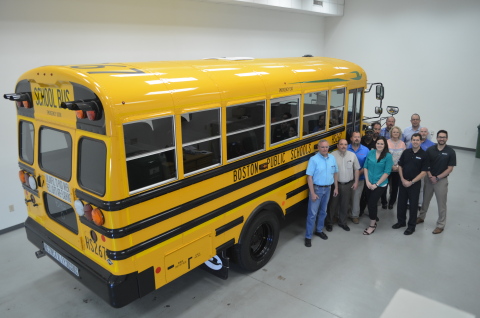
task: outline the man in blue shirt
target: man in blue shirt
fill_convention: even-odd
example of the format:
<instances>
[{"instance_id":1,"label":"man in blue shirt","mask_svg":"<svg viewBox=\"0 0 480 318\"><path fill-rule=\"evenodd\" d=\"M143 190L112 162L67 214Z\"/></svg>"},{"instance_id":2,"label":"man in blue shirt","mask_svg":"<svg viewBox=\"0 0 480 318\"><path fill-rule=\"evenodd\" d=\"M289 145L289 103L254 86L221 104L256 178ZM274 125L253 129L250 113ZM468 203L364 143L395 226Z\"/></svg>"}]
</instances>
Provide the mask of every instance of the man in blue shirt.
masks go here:
<instances>
[{"instance_id":1,"label":"man in blue shirt","mask_svg":"<svg viewBox=\"0 0 480 318\"><path fill-rule=\"evenodd\" d=\"M411 117L411 122L412 126L405 128L404 132L403 133L403 140L408 148L410 147L411 141L411 136L415 133L420 133L420 124L421 120L419 115L415 113Z\"/></svg>"},{"instance_id":2,"label":"man in blue shirt","mask_svg":"<svg viewBox=\"0 0 480 318\"><path fill-rule=\"evenodd\" d=\"M327 235L323 232L324 222L326 215L326 210L329 199L331 185L334 184L334 196L338 195L338 167L335 159L332 155L328 153L329 148L329 144L327 140L321 139L318 144L319 152L310 158L306 171L309 190L309 198L306 224L305 247L311 247L311 238L316 224L316 230L314 234L325 240L328 239Z\"/></svg>"},{"instance_id":3,"label":"man in blue shirt","mask_svg":"<svg viewBox=\"0 0 480 318\"><path fill-rule=\"evenodd\" d=\"M386 127L382 128L380 132L380 136L382 136L386 138L387 140L391 138L390 133L391 130L394 125L395 127L395 122L396 122L395 118L393 116L386 118ZM402 139L402 135L398 138Z\"/></svg>"},{"instance_id":4,"label":"man in blue shirt","mask_svg":"<svg viewBox=\"0 0 480 318\"><path fill-rule=\"evenodd\" d=\"M353 224L358 224L359 222L361 199L364 187L365 178L363 173L363 169L365 161L369 151L367 147L361 144L361 137L360 132L357 131L352 133L351 139L351 144L347 146L347 150L352 152L356 155L360 165L359 176L359 180L357 188L354 192L352 196L352 201L351 216ZM363 204L363 209L365 209L366 201Z\"/></svg>"}]
</instances>

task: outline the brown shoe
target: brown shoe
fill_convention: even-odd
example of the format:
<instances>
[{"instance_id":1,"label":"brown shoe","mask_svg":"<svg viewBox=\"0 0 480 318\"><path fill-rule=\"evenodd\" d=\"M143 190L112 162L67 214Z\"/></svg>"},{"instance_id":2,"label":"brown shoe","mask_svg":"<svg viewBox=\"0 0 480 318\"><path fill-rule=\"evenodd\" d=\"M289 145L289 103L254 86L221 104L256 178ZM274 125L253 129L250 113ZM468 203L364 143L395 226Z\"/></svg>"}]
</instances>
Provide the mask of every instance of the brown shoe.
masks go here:
<instances>
[{"instance_id":1,"label":"brown shoe","mask_svg":"<svg viewBox=\"0 0 480 318\"><path fill-rule=\"evenodd\" d=\"M352 222L355 224L359 224L359 219L357 218L352 218Z\"/></svg>"},{"instance_id":2,"label":"brown shoe","mask_svg":"<svg viewBox=\"0 0 480 318\"><path fill-rule=\"evenodd\" d=\"M416 224L424 223L424 219L423 219L419 217L418 217L416 221Z\"/></svg>"},{"instance_id":3,"label":"brown shoe","mask_svg":"<svg viewBox=\"0 0 480 318\"><path fill-rule=\"evenodd\" d=\"M443 230L444 229L440 228L436 227L438 228L434 228L436 229L431 233L435 234L439 234L443 232Z\"/></svg>"}]
</instances>

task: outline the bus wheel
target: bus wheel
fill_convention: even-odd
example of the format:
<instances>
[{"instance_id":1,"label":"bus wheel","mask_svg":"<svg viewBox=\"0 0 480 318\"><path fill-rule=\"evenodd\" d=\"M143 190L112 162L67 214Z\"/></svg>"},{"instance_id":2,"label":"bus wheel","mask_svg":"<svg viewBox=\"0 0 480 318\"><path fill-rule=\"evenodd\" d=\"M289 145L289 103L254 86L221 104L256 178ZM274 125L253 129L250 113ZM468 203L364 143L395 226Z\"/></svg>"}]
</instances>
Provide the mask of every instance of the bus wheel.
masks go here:
<instances>
[{"instance_id":1,"label":"bus wheel","mask_svg":"<svg viewBox=\"0 0 480 318\"><path fill-rule=\"evenodd\" d=\"M236 259L239 265L244 269L248 271L255 271L261 268L269 261L273 254L277 245L279 237L279 229L280 227L278 218L271 212L266 211L256 216L242 235L241 239L235 250Z\"/></svg>"}]
</instances>

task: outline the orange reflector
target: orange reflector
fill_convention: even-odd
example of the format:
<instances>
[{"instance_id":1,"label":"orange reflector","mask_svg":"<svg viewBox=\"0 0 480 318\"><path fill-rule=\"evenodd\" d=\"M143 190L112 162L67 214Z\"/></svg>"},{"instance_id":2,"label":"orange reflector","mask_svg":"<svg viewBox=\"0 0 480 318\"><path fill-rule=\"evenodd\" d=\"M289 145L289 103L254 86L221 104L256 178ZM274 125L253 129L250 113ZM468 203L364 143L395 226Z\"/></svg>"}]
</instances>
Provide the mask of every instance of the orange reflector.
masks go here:
<instances>
[{"instance_id":1,"label":"orange reflector","mask_svg":"<svg viewBox=\"0 0 480 318\"><path fill-rule=\"evenodd\" d=\"M22 183L26 183L26 181L25 172L21 170L19 172L19 178L21 182Z\"/></svg>"},{"instance_id":2,"label":"orange reflector","mask_svg":"<svg viewBox=\"0 0 480 318\"><path fill-rule=\"evenodd\" d=\"M104 224L104 218L103 214L100 209L96 208L94 210L93 208L92 214L93 222L98 226L100 226Z\"/></svg>"},{"instance_id":3,"label":"orange reflector","mask_svg":"<svg viewBox=\"0 0 480 318\"><path fill-rule=\"evenodd\" d=\"M86 204L85 206L84 204L84 214L85 218L89 220L90 221L92 221L93 220L92 213L93 208L92 207L90 204Z\"/></svg>"},{"instance_id":4,"label":"orange reflector","mask_svg":"<svg viewBox=\"0 0 480 318\"><path fill-rule=\"evenodd\" d=\"M157 274L161 272L161 267L157 267L155 271Z\"/></svg>"},{"instance_id":5,"label":"orange reflector","mask_svg":"<svg viewBox=\"0 0 480 318\"><path fill-rule=\"evenodd\" d=\"M23 105L23 107L27 108L31 108L31 106L29 102L27 101L22 101Z\"/></svg>"},{"instance_id":6,"label":"orange reflector","mask_svg":"<svg viewBox=\"0 0 480 318\"><path fill-rule=\"evenodd\" d=\"M76 110L75 113L76 113L76 117L79 119L82 119L86 117L85 112L82 110Z\"/></svg>"}]
</instances>

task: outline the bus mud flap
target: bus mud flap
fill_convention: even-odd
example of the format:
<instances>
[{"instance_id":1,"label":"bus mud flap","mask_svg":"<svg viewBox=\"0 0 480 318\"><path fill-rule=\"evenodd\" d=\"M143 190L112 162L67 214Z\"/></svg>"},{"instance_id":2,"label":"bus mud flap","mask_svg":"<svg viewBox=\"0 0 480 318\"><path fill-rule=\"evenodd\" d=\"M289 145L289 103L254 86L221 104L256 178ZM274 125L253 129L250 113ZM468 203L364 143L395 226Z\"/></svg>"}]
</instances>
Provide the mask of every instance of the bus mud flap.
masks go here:
<instances>
[{"instance_id":1,"label":"bus mud flap","mask_svg":"<svg viewBox=\"0 0 480 318\"><path fill-rule=\"evenodd\" d=\"M223 251L207 261L200 266L202 269L220 278L225 280L228 279L229 265L229 257L226 256L226 253L227 252Z\"/></svg>"}]
</instances>

